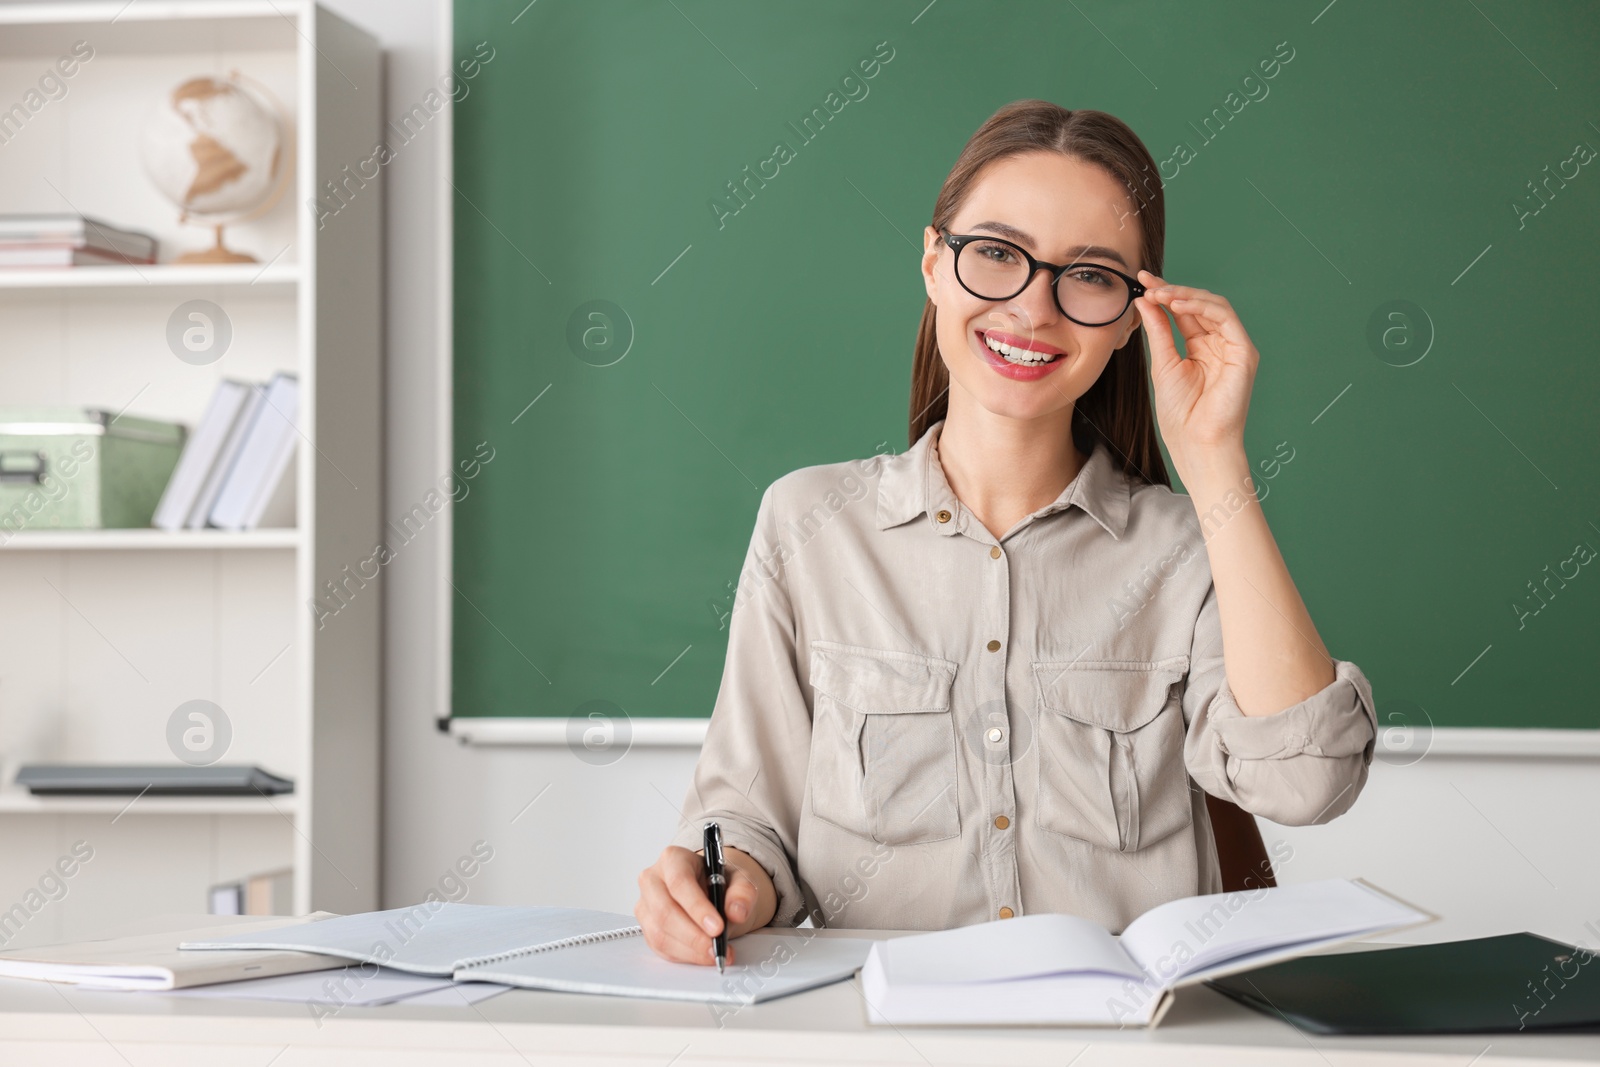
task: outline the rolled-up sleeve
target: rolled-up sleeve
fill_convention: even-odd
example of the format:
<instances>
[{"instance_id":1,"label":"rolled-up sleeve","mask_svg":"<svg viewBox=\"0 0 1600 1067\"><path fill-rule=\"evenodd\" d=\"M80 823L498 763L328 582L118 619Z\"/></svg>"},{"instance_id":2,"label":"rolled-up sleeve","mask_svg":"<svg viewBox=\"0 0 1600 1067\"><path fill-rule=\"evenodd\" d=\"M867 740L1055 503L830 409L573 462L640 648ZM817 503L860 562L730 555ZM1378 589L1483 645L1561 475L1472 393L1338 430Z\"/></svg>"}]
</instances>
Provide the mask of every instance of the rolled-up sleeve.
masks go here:
<instances>
[{"instance_id":1,"label":"rolled-up sleeve","mask_svg":"<svg viewBox=\"0 0 1600 1067\"><path fill-rule=\"evenodd\" d=\"M777 907L770 926L796 926L809 912L796 871L797 839L804 795L811 731L811 711L800 682L796 652L795 621L784 568L787 548L778 539L774 483L763 494L730 616L727 654L718 693L683 811L685 819L672 843L691 850L701 849L703 823L718 821L725 845L747 852L767 871L777 892Z\"/></svg>"},{"instance_id":2,"label":"rolled-up sleeve","mask_svg":"<svg viewBox=\"0 0 1600 1067\"><path fill-rule=\"evenodd\" d=\"M1365 783L1376 743L1376 717L1370 682L1355 663L1334 658L1335 680L1289 708L1264 716L1244 716L1236 702L1225 675L1220 624L1214 585L1208 588L1195 628L1188 681L1182 700L1187 729L1184 758L1190 774L1203 789L1252 813L1288 826L1327 822L1350 808Z\"/></svg>"}]
</instances>

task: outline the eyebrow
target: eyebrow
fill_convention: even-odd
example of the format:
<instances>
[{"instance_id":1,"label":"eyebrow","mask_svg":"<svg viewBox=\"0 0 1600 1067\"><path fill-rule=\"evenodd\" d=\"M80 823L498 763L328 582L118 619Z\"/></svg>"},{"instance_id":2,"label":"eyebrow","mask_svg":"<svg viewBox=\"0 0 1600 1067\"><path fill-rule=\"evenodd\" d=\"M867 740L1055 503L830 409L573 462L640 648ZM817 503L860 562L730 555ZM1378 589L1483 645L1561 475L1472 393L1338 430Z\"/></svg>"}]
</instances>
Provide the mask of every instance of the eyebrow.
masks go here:
<instances>
[{"instance_id":1,"label":"eyebrow","mask_svg":"<svg viewBox=\"0 0 1600 1067\"><path fill-rule=\"evenodd\" d=\"M1017 228L1001 222L988 221L977 223L970 227L971 230L987 230L1020 244L1037 247L1036 243L1031 236ZM1080 244L1067 249L1068 255L1075 261L1080 257L1093 257L1111 259L1127 268L1128 264L1119 252L1109 247L1089 244Z\"/></svg>"}]
</instances>

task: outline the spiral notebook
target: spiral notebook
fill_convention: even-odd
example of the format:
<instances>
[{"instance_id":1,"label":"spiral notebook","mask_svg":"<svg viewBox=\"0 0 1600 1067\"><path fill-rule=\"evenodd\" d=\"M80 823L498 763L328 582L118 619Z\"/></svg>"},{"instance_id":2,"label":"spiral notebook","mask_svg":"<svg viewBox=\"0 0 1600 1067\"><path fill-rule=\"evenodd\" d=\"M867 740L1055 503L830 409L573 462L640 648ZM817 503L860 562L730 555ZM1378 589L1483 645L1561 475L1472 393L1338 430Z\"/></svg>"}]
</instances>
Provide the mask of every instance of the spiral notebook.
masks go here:
<instances>
[{"instance_id":1,"label":"spiral notebook","mask_svg":"<svg viewBox=\"0 0 1600 1067\"><path fill-rule=\"evenodd\" d=\"M559 991L739 1004L749 1004L849 978L866 960L871 940L750 934L734 942L736 962L720 975L714 967L669 962L657 956L643 940L641 928L629 916L594 910L551 907L510 907L439 902L404 908L328 918L283 928L181 942L181 950L289 950L329 955L417 974Z\"/></svg>"}]
</instances>

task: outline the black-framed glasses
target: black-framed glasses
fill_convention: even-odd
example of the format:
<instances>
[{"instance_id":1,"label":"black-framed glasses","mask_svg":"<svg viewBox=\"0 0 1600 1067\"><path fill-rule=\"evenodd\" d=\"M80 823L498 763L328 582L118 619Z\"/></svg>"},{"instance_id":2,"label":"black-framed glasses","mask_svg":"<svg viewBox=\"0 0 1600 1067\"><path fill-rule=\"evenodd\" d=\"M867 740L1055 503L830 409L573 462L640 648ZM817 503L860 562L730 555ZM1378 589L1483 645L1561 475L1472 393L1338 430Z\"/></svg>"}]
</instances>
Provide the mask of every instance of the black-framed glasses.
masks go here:
<instances>
[{"instance_id":1,"label":"black-framed glasses","mask_svg":"<svg viewBox=\"0 0 1600 1067\"><path fill-rule=\"evenodd\" d=\"M1009 300L1022 292L1040 269L1049 270L1057 307L1070 321L1093 328L1110 324L1122 316L1133 300L1147 291L1136 279L1101 263L1081 262L1059 265L1039 261L1016 243L986 235L954 235L943 231L943 240L954 252L956 278L967 291L983 300Z\"/></svg>"}]
</instances>

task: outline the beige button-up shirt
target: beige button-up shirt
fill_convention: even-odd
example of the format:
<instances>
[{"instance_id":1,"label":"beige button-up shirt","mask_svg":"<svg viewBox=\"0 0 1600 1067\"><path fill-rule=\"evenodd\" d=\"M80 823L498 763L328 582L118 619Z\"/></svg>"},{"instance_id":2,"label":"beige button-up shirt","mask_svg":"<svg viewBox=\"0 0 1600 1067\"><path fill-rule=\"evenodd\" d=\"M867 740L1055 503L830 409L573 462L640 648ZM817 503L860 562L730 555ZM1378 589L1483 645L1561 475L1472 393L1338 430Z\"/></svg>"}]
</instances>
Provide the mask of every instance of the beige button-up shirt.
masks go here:
<instances>
[{"instance_id":1,"label":"beige button-up shirt","mask_svg":"<svg viewBox=\"0 0 1600 1067\"><path fill-rule=\"evenodd\" d=\"M734 604L724 673L674 844L698 850L704 820L719 820L727 844L748 852L770 873L779 898L773 924L863 928L940 929L1035 912L1073 912L1116 931L1157 903L1222 888L1202 789L1280 824L1321 823L1347 810L1365 782L1377 726L1370 684L1356 664L1335 659L1335 681L1276 715L1243 717L1225 678L1219 618L1201 524L1189 497L1125 478L1102 443L1059 497L996 539L952 493L936 454L941 421L901 455L801 468L775 481L762 496Z\"/></svg>"}]
</instances>

